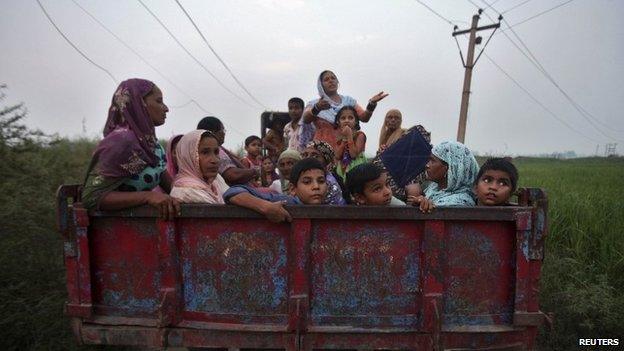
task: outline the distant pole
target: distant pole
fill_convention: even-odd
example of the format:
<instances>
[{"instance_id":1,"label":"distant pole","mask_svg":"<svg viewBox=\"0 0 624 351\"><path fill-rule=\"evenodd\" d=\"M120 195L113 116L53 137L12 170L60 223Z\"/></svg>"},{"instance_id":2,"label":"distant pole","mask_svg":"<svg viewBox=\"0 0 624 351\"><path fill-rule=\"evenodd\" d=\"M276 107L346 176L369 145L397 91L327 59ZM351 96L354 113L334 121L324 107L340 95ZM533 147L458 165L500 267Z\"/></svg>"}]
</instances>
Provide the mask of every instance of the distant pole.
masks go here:
<instances>
[{"instance_id":1,"label":"distant pole","mask_svg":"<svg viewBox=\"0 0 624 351\"><path fill-rule=\"evenodd\" d=\"M470 33L468 49L466 60L464 64L465 69L465 73L463 86L457 137L457 141L464 143L465 139L467 119L472 73L473 68L476 63L474 59L474 52L476 44L480 44L482 38L475 36L477 32L482 30L499 28L502 17L499 17L499 23L482 27L478 27L478 22L482 11L480 8L478 14L474 15L472 18L471 28L467 30L455 31L453 32L452 36L456 36L462 34Z\"/></svg>"}]
</instances>

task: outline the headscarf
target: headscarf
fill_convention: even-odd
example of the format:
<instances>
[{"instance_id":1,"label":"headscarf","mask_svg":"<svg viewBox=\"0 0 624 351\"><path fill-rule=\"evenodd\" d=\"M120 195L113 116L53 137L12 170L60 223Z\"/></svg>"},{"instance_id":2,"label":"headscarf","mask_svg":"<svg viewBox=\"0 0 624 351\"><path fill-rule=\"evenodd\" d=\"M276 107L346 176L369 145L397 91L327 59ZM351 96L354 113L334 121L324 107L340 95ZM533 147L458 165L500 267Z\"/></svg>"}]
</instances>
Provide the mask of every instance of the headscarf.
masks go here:
<instances>
[{"instance_id":1,"label":"headscarf","mask_svg":"<svg viewBox=\"0 0 624 351\"><path fill-rule=\"evenodd\" d=\"M179 141L183 136L183 134L179 134L171 137L167 143L166 152L166 161L167 163L166 168L168 173L173 180L178 171L176 163L178 163L174 160L173 149Z\"/></svg>"},{"instance_id":2,"label":"headscarf","mask_svg":"<svg viewBox=\"0 0 624 351\"><path fill-rule=\"evenodd\" d=\"M284 151L283 151L278 158L278 164L279 162L279 161L285 158L289 158L299 161L302 159L300 153L296 150L292 149L288 149Z\"/></svg>"},{"instance_id":3,"label":"headscarf","mask_svg":"<svg viewBox=\"0 0 624 351\"><path fill-rule=\"evenodd\" d=\"M328 96L323 87L322 82L322 78L323 74L329 72L335 75L332 71L328 70L325 70L320 73L318 78L317 81L317 90L319 94L320 99L323 99L329 102L330 104L331 105L335 107L341 105L341 104L334 101ZM337 78L336 77L337 85L337 89L339 86L339 82Z\"/></svg>"},{"instance_id":4,"label":"headscarf","mask_svg":"<svg viewBox=\"0 0 624 351\"><path fill-rule=\"evenodd\" d=\"M104 139L100 141L94 153L94 160L97 160L97 169L100 176L111 178L123 178L138 174L147 166L156 167L159 158L154 154L157 141L155 134L155 127L143 100L152 90L155 85L152 81L141 79L129 79L120 84L113 96L106 123L103 131Z\"/></svg>"},{"instance_id":5,"label":"headscarf","mask_svg":"<svg viewBox=\"0 0 624 351\"><path fill-rule=\"evenodd\" d=\"M408 131L401 127L402 120L402 116L401 112L397 109L390 109L386 114L383 126L380 133L379 144L380 148L383 145L389 146L398 140L402 136ZM399 126L395 130L390 133L387 126L387 120L388 116L393 113L398 114L400 119L399 122Z\"/></svg>"},{"instance_id":6,"label":"headscarf","mask_svg":"<svg viewBox=\"0 0 624 351\"><path fill-rule=\"evenodd\" d=\"M432 182L425 190L425 196L432 201L437 206L474 206L475 202L473 197L472 188L475 179L479 169L477 162L472 153L466 146L461 143L452 141L445 141L435 146L432 150L432 154L447 163L448 167L447 176L447 187L444 189L439 189L438 183Z\"/></svg>"},{"instance_id":7,"label":"headscarf","mask_svg":"<svg viewBox=\"0 0 624 351\"><path fill-rule=\"evenodd\" d=\"M334 161L335 156L335 152L330 144L324 141L318 140L313 140L307 143L306 148L313 148L317 150L322 156L326 164L328 169L331 169Z\"/></svg>"},{"instance_id":8,"label":"headscarf","mask_svg":"<svg viewBox=\"0 0 624 351\"><path fill-rule=\"evenodd\" d=\"M212 133L206 130L195 130L186 134L181 138L176 147L176 153L178 164L178 173L175 178L173 186L181 188L191 188L203 191L207 196L206 202L213 203L223 204L223 194L228 188L221 176L217 174L216 178L208 181L203 178L199 160L199 152L198 148L202 137L206 134L212 135Z\"/></svg>"}]
</instances>

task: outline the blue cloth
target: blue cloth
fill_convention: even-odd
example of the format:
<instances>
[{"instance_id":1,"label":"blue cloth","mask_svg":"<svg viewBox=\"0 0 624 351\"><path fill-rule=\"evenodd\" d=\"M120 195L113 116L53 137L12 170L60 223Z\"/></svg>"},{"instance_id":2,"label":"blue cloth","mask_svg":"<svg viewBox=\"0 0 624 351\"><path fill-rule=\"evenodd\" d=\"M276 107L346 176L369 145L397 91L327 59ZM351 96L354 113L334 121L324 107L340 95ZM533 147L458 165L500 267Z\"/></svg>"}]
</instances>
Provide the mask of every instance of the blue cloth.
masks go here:
<instances>
[{"instance_id":1,"label":"blue cloth","mask_svg":"<svg viewBox=\"0 0 624 351\"><path fill-rule=\"evenodd\" d=\"M139 173L125 179L118 189L120 191L150 191L159 185L162 174L166 168L166 158L164 148L158 143L156 143L154 154L156 155L158 161L156 167L147 166Z\"/></svg>"},{"instance_id":2,"label":"blue cloth","mask_svg":"<svg viewBox=\"0 0 624 351\"><path fill-rule=\"evenodd\" d=\"M380 154L380 158L384 166L389 172L397 186L403 188L424 171L431 152L431 147L417 128L413 128L405 135L399 139Z\"/></svg>"},{"instance_id":3,"label":"blue cloth","mask_svg":"<svg viewBox=\"0 0 624 351\"><path fill-rule=\"evenodd\" d=\"M234 185L227 190L223 195L224 200L227 204L231 198L236 195L243 193L248 193L255 197L271 202L275 202L286 201L286 204L293 205L299 205L303 203L296 197L283 194L267 193L258 191L254 188L246 185Z\"/></svg>"},{"instance_id":4,"label":"blue cloth","mask_svg":"<svg viewBox=\"0 0 624 351\"><path fill-rule=\"evenodd\" d=\"M472 188L479 169L477 162L470 150L464 145L458 142L450 141L445 141L435 146L432 150L432 154L447 163L448 167L447 176L447 187L444 189L440 189L437 183L433 182L425 189L424 193L427 198L433 201L434 205L441 207L452 206L475 206Z\"/></svg>"}]
</instances>

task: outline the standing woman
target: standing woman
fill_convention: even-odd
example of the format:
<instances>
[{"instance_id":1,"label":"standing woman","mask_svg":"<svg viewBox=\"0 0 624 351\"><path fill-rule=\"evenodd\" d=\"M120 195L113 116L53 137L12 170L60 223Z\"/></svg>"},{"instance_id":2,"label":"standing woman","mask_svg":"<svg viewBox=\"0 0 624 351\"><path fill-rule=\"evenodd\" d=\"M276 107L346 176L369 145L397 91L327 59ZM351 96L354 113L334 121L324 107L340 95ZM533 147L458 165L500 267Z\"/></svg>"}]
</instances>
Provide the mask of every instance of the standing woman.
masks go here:
<instances>
[{"instance_id":1,"label":"standing woman","mask_svg":"<svg viewBox=\"0 0 624 351\"><path fill-rule=\"evenodd\" d=\"M402 116L401 112L397 109L390 109L386 114L385 118L384 123L380 132L379 144L379 148L378 152L382 152L384 150L389 146L395 142L402 136L407 133L407 129L401 128L402 122Z\"/></svg>"},{"instance_id":2,"label":"standing woman","mask_svg":"<svg viewBox=\"0 0 624 351\"><path fill-rule=\"evenodd\" d=\"M302 123L308 124L313 123L315 128L300 128L300 148L303 149L310 140L321 140L330 144L332 148L336 148L336 139L334 127L335 116L340 109L345 106L351 106L355 108L359 120L365 123L369 121L378 102L387 96L383 91L371 97L365 109L360 106L355 99L349 96L338 94L339 81L333 71L325 70L319 76L317 82L317 89L319 94L319 98L309 102L303 113Z\"/></svg>"},{"instance_id":3,"label":"standing woman","mask_svg":"<svg viewBox=\"0 0 624 351\"><path fill-rule=\"evenodd\" d=\"M168 107L164 104L161 90L153 82L142 79L130 79L121 83L114 94L103 133L104 137L97 146L87 172L82 197L84 206L89 209L116 210L148 204L159 209L161 218L172 219L175 213L179 212L179 202L164 193L150 191L158 185L167 193L171 190L171 180L166 171L165 152L155 136L155 127L164 124Z\"/></svg>"}]
</instances>

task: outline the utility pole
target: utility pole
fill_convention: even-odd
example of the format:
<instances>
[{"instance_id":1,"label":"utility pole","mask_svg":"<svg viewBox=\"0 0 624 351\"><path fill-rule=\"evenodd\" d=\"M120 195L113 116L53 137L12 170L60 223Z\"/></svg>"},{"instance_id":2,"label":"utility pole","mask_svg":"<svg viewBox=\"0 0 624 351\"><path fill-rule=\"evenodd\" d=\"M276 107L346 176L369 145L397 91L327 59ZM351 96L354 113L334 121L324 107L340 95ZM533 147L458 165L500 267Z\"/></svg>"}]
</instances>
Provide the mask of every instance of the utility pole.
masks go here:
<instances>
[{"instance_id":1,"label":"utility pole","mask_svg":"<svg viewBox=\"0 0 624 351\"><path fill-rule=\"evenodd\" d=\"M478 21L483 10L479 9L478 14L473 15L470 29L458 31L456 26L452 35L457 40L456 36L468 33L470 33L466 62L463 62L463 56L460 48L460 54L465 71L459 120L457 136L457 141L464 143L465 139L466 128L468 108L473 67L474 67L485 47L481 51L475 61L474 56L474 52L476 44L481 44L482 38L476 36L476 32L484 30L493 29L495 30L500 27L500 21L502 20L502 16L498 17L499 22L496 24L487 25L482 27L478 27ZM490 40L494 32L492 34L486 43Z\"/></svg>"}]
</instances>

